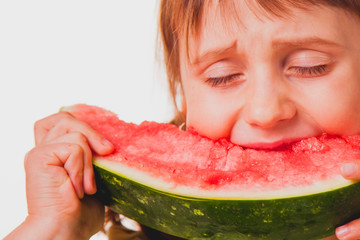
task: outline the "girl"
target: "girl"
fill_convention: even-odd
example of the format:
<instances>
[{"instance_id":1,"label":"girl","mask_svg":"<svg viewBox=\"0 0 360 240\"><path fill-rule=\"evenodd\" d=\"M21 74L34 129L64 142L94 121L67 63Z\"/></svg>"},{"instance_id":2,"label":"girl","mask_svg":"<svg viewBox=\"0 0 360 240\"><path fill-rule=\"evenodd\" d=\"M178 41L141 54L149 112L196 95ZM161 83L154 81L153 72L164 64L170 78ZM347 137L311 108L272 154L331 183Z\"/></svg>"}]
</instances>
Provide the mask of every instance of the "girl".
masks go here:
<instances>
[{"instance_id":1,"label":"girl","mask_svg":"<svg viewBox=\"0 0 360 240\"><path fill-rule=\"evenodd\" d=\"M160 29L170 89L178 112L173 124L185 122L187 126L192 126L202 135L215 139L226 137L235 143L245 147L272 148L304 138L323 134L348 135L360 133L360 66L360 0L309 0L305 1L285 0L204 1L198 0L179 1L162 0L160 10ZM104 155L112 152L113 146L98 133L85 124L62 112L48 117L35 124L36 147L27 154L25 162L27 184L28 218L6 238L9 239L87 239L103 226L104 208L100 203L88 196L96 192L91 162L91 151ZM347 240L360 238L360 219L336 228L336 238ZM343 176L350 179L360 179L360 160L348 158L341 168ZM144 236L139 234L132 239L140 238ZM161 239L158 234L154 239Z\"/></svg>"}]
</instances>

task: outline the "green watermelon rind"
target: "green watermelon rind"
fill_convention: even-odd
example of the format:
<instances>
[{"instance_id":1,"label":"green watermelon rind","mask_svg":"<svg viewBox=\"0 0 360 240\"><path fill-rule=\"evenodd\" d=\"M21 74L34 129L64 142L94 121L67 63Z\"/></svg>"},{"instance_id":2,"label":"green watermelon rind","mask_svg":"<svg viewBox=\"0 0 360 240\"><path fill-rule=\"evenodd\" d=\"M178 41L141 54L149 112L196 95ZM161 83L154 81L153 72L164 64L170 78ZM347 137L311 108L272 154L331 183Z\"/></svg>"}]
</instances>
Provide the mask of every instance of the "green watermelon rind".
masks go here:
<instances>
[{"instance_id":1,"label":"green watermelon rind","mask_svg":"<svg viewBox=\"0 0 360 240\"><path fill-rule=\"evenodd\" d=\"M220 240L232 239L241 240L266 239L266 240L317 239L333 235L335 228L360 216L360 183L356 183L329 191L309 195L283 198L248 200L199 198L179 195L159 190L132 180L123 174L115 172L99 164L94 160L94 166L98 190L97 197L114 211L122 214L144 225L175 236L195 240L203 239Z\"/></svg>"}]
</instances>

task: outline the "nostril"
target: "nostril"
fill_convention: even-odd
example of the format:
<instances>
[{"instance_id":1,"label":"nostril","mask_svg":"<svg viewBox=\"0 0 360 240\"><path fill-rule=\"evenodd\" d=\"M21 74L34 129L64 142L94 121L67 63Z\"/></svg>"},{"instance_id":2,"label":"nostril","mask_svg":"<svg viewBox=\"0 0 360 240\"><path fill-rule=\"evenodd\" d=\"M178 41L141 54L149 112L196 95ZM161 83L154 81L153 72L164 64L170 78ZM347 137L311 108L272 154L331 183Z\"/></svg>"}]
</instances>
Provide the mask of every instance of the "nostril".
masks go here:
<instances>
[{"instance_id":1,"label":"nostril","mask_svg":"<svg viewBox=\"0 0 360 240\"><path fill-rule=\"evenodd\" d=\"M261 105L253 103L248 106L244 109L245 113L245 119L248 124L255 127L265 128L263 129L271 128L281 122L287 121L293 119L296 114L296 107L290 102L283 102L277 101L279 102L269 102L266 104Z\"/></svg>"}]
</instances>

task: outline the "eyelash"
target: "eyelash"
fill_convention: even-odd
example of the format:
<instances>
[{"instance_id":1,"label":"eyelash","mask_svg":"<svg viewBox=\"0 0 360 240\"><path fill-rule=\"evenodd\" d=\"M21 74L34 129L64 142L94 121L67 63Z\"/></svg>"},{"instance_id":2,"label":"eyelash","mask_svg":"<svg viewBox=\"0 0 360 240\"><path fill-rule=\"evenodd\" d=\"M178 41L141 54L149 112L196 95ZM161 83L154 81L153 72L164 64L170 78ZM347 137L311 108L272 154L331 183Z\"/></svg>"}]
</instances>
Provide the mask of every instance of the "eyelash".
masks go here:
<instances>
[{"instance_id":1,"label":"eyelash","mask_svg":"<svg viewBox=\"0 0 360 240\"><path fill-rule=\"evenodd\" d=\"M288 70L293 71L293 73L291 73L301 77L314 77L319 76L323 74L328 70L328 66L326 65L317 65L319 66L305 67L292 67Z\"/></svg>"},{"instance_id":2,"label":"eyelash","mask_svg":"<svg viewBox=\"0 0 360 240\"><path fill-rule=\"evenodd\" d=\"M294 71L293 72L292 74L294 74L301 77L314 77L319 76L323 74L328 70L328 66L326 65L317 65L319 66L305 67L292 67L288 70ZM210 84L212 87L225 86L235 80L235 78L239 77L241 74L234 74L230 75L221 77L207 78L206 83Z\"/></svg>"},{"instance_id":3,"label":"eyelash","mask_svg":"<svg viewBox=\"0 0 360 240\"><path fill-rule=\"evenodd\" d=\"M235 80L235 78L239 77L242 74L234 74L230 75L221 77L208 78L205 82L209 84L213 87L216 87L220 85L225 86Z\"/></svg>"}]
</instances>

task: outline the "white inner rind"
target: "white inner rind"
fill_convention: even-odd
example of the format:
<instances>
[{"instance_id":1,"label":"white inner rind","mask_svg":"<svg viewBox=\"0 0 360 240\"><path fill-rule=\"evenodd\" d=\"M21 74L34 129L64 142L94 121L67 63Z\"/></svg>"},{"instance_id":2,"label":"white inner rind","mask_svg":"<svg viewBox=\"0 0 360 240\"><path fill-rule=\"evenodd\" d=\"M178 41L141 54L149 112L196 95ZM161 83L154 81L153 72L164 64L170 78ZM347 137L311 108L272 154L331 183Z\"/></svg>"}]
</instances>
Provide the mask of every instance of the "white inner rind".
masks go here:
<instances>
[{"instance_id":1,"label":"white inner rind","mask_svg":"<svg viewBox=\"0 0 360 240\"><path fill-rule=\"evenodd\" d=\"M154 177L147 173L127 166L119 162L110 161L105 159L97 158L93 161L95 165L105 169L116 174L144 185L165 192L189 197L200 198L246 200L273 199L294 197L314 194L329 191L348 186L355 183L355 181L347 180L340 175L335 176L331 179L314 183L310 186L297 186L280 189L263 190L257 189L237 189L240 188L235 186L232 188L226 185L226 189L209 190L202 189L198 187L191 187L178 185L164 180L159 177Z\"/></svg>"}]
</instances>

